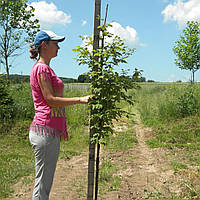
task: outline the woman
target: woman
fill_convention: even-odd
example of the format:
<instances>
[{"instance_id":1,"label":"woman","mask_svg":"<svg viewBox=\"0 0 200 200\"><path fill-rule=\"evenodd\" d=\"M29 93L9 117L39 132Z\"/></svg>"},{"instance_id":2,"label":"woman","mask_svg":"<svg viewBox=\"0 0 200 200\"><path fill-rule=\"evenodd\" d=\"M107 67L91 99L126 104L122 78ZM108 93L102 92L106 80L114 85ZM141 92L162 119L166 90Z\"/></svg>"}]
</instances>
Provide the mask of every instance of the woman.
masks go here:
<instances>
[{"instance_id":1,"label":"woman","mask_svg":"<svg viewBox=\"0 0 200 200\"><path fill-rule=\"evenodd\" d=\"M58 43L64 41L65 37L56 35L56 34L50 31L39 31L36 36L33 44L30 49L31 59L37 59L37 61L34 65L30 77L30 82L35 110L35 115L32 123L30 127L29 138L34 150L35 156L35 182L32 200L48 200L52 184L57 161L60 149L60 138L67 139L68 134L66 129L65 106L76 104L86 104L89 100L89 96L82 97L66 98L63 97L64 85L60 79L55 74L49 65L52 58L56 57L59 49ZM39 58L37 58L39 54Z\"/></svg>"}]
</instances>

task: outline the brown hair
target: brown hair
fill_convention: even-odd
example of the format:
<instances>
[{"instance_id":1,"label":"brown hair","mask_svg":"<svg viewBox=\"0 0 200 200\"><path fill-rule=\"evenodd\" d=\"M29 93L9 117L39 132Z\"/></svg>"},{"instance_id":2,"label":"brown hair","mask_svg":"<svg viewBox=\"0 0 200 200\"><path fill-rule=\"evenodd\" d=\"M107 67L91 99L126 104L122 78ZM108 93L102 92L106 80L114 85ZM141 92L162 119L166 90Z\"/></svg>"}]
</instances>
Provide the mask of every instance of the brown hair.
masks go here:
<instances>
[{"instance_id":1,"label":"brown hair","mask_svg":"<svg viewBox=\"0 0 200 200\"><path fill-rule=\"evenodd\" d=\"M37 57L39 53L39 48L32 48L32 47L29 49L30 55L31 53L30 58L33 59L37 59Z\"/></svg>"},{"instance_id":2,"label":"brown hair","mask_svg":"<svg viewBox=\"0 0 200 200\"><path fill-rule=\"evenodd\" d=\"M31 59L35 59L36 60L38 56L39 52L40 54L40 49L42 44L41 43L38 47L33 44L30 44L30 48L29 51L31 55L30 56ZM47 45L49 41L45 41L45 42Z\"/></svg>"}]
</instances>

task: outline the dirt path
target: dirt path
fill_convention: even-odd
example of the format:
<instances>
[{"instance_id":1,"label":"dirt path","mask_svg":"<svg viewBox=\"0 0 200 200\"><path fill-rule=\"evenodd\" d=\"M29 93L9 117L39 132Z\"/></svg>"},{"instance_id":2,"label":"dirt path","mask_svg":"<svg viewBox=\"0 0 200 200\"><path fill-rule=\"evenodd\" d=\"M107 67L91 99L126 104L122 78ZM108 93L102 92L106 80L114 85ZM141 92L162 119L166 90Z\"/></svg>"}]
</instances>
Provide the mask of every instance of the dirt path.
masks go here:
<instances>
[{"instance_id":1,"label":"dirt path","mask_svg":"<svg viewBox=\"0 0 200 200\"><path fill-rule=\"evenodd\" d=\"M99 196L99 200L118 200L116 199L124 200L149 199L157 197L157 199L168 199L160 197L163 196L171 191L170 180L174 180L173 172L170 168L168 162L165 152L160 149L149 149L145 143L145 140L152 135L152 130L149 128L144 128L141 123L138 115L136 122L133 128L138 139L138 143L131 149L125 152L110 153L109 156L116 165L123 166L121 170L116 173L121 177L122 181L120 189L117 191L111 191L104 195ZM56 171L53 187L51 193L50 200L86 200L87 184L87 167L88 158L87 156L87 152L79 156L75 156L70 160L59 160ZM9 199L31 200L31 196L33 183L26 184L26 187L22 186L22 181L14 186L16 193ZM173 187L173 191L177 189Z\"/></svg>"},{"instance_id":2,"label":"dirt path","mask_svg":"<svg viewBox=\"0 0 200 200\"><path fill-rule=\"evenodd\" d=\"M175 178L171 169L168 163L167 158L164 151L160 149L149 149L145 142L152 134L152 130L149 128L144 128L140 121L138 117L134 126L134 127L138 141L138 144L128 151L123 154L119 155L115 154L112 155L113 162L119 165L122 163L125 167L125 171L124 169L118 173L122 178L122 186L119 191L111 192L106 195L101 199L110 200L115 200L119 199L124 200L136 200L157 198L158 199L169 199L167 198L161 198L164 196L168 196L170 191L172 191L169 183Z\"/></svg>"}]
</instances>

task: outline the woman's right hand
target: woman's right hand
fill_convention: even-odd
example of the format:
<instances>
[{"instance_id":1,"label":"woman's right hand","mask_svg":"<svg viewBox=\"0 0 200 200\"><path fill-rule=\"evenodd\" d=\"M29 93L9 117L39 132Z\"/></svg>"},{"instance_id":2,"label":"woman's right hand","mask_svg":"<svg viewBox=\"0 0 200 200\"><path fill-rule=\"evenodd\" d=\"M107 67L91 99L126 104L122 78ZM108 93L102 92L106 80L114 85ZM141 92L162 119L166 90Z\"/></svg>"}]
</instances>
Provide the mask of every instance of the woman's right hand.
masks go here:
<instances>
[{"instance_id":1,"label":"woman's right hand","mask_svg":"<svg viewBox=\"0 0 200 200\"><path fill-rule=\"evenodd\" d=\"M79 98L81 104L87 104L91 98L91 96L89 94L88 96L80 97Z\"/></svg>"}]
</instances>

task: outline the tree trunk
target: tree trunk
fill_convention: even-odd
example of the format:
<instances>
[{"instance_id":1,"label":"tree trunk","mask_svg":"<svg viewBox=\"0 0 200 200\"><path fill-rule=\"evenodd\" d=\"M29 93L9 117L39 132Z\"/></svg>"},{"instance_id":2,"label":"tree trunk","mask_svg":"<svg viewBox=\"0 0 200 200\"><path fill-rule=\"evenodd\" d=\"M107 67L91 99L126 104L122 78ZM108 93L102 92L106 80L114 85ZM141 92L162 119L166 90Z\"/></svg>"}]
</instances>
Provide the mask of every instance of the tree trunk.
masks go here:
<instances>
[{"instance_id":1,"label":"tree trunk","mask_svg":"<svg viewBox=\"0 0 200 200\"><path fill-rule=\"evenodd\" d=\"M5 57L5 61L6 73L7 80L9 80L9 70L8 57Z\"/></svg>"},{"instance_id":2,"label":"tree trunk","mask_svg":"<svg viewBox=\"0 0 200 200\"><path fill-rule=\"evenodd\" d=\"M193 69L192 74L192 83L194 83L194 75L195 71Z\"/></svg>"},{"instance_id":3,"label":"tree trunk","mask_svg":"<svg viewBox=\"0 0 200 200\"><path fill-rule=\"evenodd\" d=\"M91 143L91 140L90 140L89 145L89 153L88 170L88 187L87 200L93 200L94 186L94 175L95 157L95 146L97 145ZM101 5L101 0L95 0L94 20L94 32L93 49L95 50L99 48L99 40L100 32L98 28L98 26L100 26ZM93 137L93 135L95 132L94 127L92 130L90 127L90 139ZM95 123L94 121L92 122L90 122L90 126ZM96 70L96 68L97 67L93 66L93 70ZM95 111L92 111L91 114L92 115ZM98 59L98 57L95 58Z\"/></svg>"},{"instance_id":4,"label":"tree trunk","mask_svg":"<svg viewBox=\"0 0 200 200\"><path fill-rule=\"evenodd\" d=\"M7 37L7 29L5 29L5 34L3 39L4 41L3 47L4 45L3 49L4 47L4 54L5 66L7 79L9 80L9 70L8 57L8 53L7 55L8 49L8 43L6 35Z\"/></svg>"}]
</instances>

